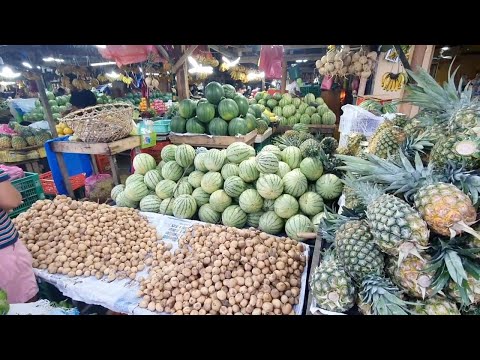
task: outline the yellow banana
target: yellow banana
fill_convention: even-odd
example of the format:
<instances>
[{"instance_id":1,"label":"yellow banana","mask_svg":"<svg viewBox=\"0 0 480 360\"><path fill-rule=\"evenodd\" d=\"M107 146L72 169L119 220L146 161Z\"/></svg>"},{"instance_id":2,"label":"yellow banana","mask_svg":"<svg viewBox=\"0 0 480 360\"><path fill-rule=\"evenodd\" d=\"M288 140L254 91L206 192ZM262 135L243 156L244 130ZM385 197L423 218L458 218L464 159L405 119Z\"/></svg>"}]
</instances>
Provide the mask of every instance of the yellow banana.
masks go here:
<instances>
[{"instance_id":1,"label":"yellow banana","mask_svg":"<svg viewBox=\"0 0 480 360\"><path fill-rule=\"evenodd\" d=\"M392 78L388 77L385 79L384 86L383 88L386 90L388 90L389 83L391 82L391 79Z\"/></svg>"},{"instance_id":2,"label":"yellow banana","mask_svg":"<svg viewBox=\"0 0 480 360\"><path fill-rule=\"evenodd\" d=\"M387 72L383 74L382 78L382 82L386 80L386 78L390 77L389 76L389 73Z\"/></svg>"}]
</instances>

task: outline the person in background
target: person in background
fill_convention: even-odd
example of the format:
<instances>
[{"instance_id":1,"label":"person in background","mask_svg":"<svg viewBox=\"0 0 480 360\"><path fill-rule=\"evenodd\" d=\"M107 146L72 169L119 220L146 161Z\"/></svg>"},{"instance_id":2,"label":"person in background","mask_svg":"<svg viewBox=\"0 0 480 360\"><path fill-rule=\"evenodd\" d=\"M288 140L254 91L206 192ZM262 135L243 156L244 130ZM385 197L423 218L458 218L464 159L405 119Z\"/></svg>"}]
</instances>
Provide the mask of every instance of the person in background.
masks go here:
<instances>
[{"instance_id":1,"label":"person in background","mask_svg":"<svg viewBox=\"0 0 480 360\"><path fill-rule=\"evenodd\" d=\"M31 254L19 239L18 233L14 225L10 219L8 213L23 203L21 194L16 189L10 182L9 175L0 169L0 288L6 290L9 303L22 303L35 301L39 290L32 267L33 260Z\"/></svg>"},{"instance_id":2,"label":"person in background","mask_svg":"<svg viewBox=\"0 0 480 360\"><path fill-rule=\"evenodd\" d=\"M246 86L243 84L241 84L237 86L237 93L242 94L240 95L244 95L244 94L246 91Z\"/></svg>"},{"instance_id":3,"label":"person in background","mask_svg":"<svg viewBox=\"0 0 480 360\"><path fill-rule=\"evenodd\" d=\"M55 95L56 97L65 95L66 94L66 90L64 88L60 87L59 87L56 92Z\"/></svg>"},{"instance_id":4,"label":"person in background","mask_svg":"<svg viewBox=\"0 0 480 360\"><path fill-rule=\"evenodd\" d=\"M92 91L88 90L78 90L71 93L70 103L72 104L72 108L71 111L76 111L74 110L82 109L86 107L93 106L97 104L97 100L95 95Z\"/></svg>"},{"instance_id":5,"label":"person in background","mask_svg":"<svg viewBox=\"0 0 480 360\"><path fill-rule=\"evenodd\" d=\"M296 80L294 78L290 83L286 85L286 89L290 94L299 96L301 95L300 88Z\"/></svg>"},{"instance_id":6,"label":"person in background","mask_svg":"<svg viewBox=\"0 0 480 360\"><path fill-rule=\"evenodd\" d=\"M198 96L198 88L196 84L192 84L190 87L190 95L191 97L195 97Z\"/></svg>"}]
</instances>

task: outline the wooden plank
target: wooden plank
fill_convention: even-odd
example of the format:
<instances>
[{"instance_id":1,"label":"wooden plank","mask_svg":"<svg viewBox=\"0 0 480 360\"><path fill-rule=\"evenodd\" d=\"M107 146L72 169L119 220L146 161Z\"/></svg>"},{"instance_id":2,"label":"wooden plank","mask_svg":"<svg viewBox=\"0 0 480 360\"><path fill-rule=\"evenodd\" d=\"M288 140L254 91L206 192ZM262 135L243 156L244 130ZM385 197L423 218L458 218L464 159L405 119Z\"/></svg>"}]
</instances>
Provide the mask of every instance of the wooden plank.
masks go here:
<instances>
[{"instance_id":1,"label":"wooden plank","mask_svg":"<svg viewBox=\"0 0 480 360\"><path fill-rule=\"evenodd\" d=\"M265 141L267 139L272 135L273 131L271 127L270 126L264 134L257 134L256 138L255 139L255 143L261 143Z\"/></svg>"},{"instance_id":2,"label":"wooden plank","mask_svg":"<svg viewBox=\"0 0 480 360\"><path fill-rule=\"evenodd\" d=\"M199 45L191 45L189 48L184 51L182 55L175 64L172 68L172 73L176 73L179 68L184 64L187 59L193 52L198 46Z\"/></svg>"},{"instance_id":3,"label":"wooden plank","mask_svg":"<svg viewBox=\"0 0 480 360\"><path fill-rule=\"evenodd\" d=\"M188 99L190 96L188 78L188 70L187 65L185 62L182 67L178 71L176 75L176 84L177 96L179 100ZM175 48L177 56L181 56L184 50L185 46L183 45L176 45Z\"/></svg>"},{"instance_id":4,"label":"wooden plank","mask_svg":"<svg viewBox=\"0 0 480 360\"><path fill-rule=\"evenodd\" d=\"M208 47L220 53L221 54L226 56L230 61L234 61L239 56L238 53L234 53L234 52L228 49L223 46L219 45L208 45Z\"/></svg>"},{"instance_id":5,"label":"wooden plank","mask_svg":"<svg viewBox=\"0 0 480 360\"><path fill-rule=\"evenodd\" d=\"M257 135L257 131L255 130L245 135L236 137L234 136L212 136L204 134L194 135L188 135L182 134L170 133L169 138L172 144L182 144L186 143L195 146L199 147L200 146L212 148L225 148L234 142L243 142L249 145L253 144Z\"/></svg>"},{"instance_id":6,"label":"wooden plank","mask_svg":"<svg viewBox=\"0 0 480 360\"><path fill-rule=\"evenodd\" d=\"M52 142L51 147L54 152L65 153L96 154L94 155L113 155L128 150L132 149L141 145L140 136L129 136L129 137L109 143L88 143L67 141L59 142Z\"/></svg>"},{"instance_id":7,"label":"wooden plank","mask_svg":"<svg viewBox=\"0 0 480 360\"><path fill-rule=\"evenodd\" d=\"M115 185L119 185L121 183L118 171L117 163L115 157L116 156L111 155L108 157L109 159L112 175L112 177L114 181Z\"/></svg>"},{"instance_id":8,"label":"wooden plank","mask_svg":"<svg viewBox=\"0 0 480 360\"><path fill-rule=\"evenodd\" d=\"M91 154L90 156L92 167L94 171L95 174L99 174L98 166L97 163L95 155Z\"/></svg>"},{"instance_id":9,"label":"wooden plank","mask_svg":"<svg viewBox=\"0 0 480 360\"><path fill-rule=\"evenodd\" d=\"M155 45L155 46L161 55L168 61L170 60L169 54L168 53L162 45Z\"/></svg>"},{"instance_id":10,"label":"wooden plank","mask_svg":"<svg viewBox=\"0 0 480 360\"><path fill-rule=\"evenodd\" d=\"M307 284L310 283L311 277L313 276L314 270L320 263L321 257L322 244L323 240L322 239L318 234L316 239L313 253L311 263L309 268L309 272L307 275ZM313 296L311 292L307 286L306 292L307 290L306 313L308 315L313 315L310 311L311 303L312 305Z\"/></svg>"}]
</instances>

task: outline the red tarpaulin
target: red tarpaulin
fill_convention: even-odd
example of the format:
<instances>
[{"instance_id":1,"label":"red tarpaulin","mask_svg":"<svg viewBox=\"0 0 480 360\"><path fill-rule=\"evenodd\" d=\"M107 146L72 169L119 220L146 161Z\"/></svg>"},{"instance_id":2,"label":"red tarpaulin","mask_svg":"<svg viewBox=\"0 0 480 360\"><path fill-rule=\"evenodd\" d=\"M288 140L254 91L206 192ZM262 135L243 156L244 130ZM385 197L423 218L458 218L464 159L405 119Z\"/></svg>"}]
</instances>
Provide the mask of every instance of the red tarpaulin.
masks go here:
<instances>
[{"instance_id":1,"label":"red tarpaulin","mask_svg":"<svg viewBox=\"0 0 480 360\"><path fill-rule=\"evenodd\" d=\"M120 66L147 61L149 54L154 54L156 62L161 62L165 61L161 56L158 51L154 45L107 45L106 48L100 48L98 49L100 53L105 59L115 61L119 67Z\"/></svg>"},{"instance_id":2,"label":"red tarpaulin","mask_svg":"<svg viewBox=\"0 0 480 360\"><path fill-rule=\"evenodd\" d=\"M259 63L258 65L259 69L265 72L265 77L268 79L282 79L282 65L284 54L284 50L283 45L262 45L260 53Z\"/></svg>"}]
</instances>

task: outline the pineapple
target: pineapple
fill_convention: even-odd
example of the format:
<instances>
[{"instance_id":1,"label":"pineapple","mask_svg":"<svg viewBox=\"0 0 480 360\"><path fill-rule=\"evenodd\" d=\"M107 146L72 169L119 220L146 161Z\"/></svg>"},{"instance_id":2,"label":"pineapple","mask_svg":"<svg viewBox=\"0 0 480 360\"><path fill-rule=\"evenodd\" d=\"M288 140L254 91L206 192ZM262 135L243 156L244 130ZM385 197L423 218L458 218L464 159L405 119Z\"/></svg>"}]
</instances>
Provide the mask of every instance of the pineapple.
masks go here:
<instances>
[{"instance_id":1,"label":"pineapple","mask_svg":"<svg viewBox=\"0 0 480 360\"><path fill-rule=\"evenodd\" d=\"M35 135L35 140L37 145L43 145L47 140L51 139L51 136L49 132L45 131L40 131L36 134Z\"/></svg>"},{"instance_id":2,"label":"pineapple","mask_svg":"<svg viewBox=\"0 0 480 360\"><path fill-rule=\"evenodd\" d=\"M281 136L277 136L273 142L273 144L278 146L282 150L286 147L291 146L300 147L304 140L300 140L300 134L298 131L292 130L288 130Z\"/></svg>"},{"instance_id":3,"label":"pineapple","mask_svg":"<svg viewBox=\"0 0 480 360\"><path fill-rule=\"evenodd\" d=\"M325 138L321 140L320 144L324 152L329 155L334 153L335 151L338 147L338 142L335 138L331 137L325 137Z\"/></svg>"},{"instance_id":4,"label":"pineapple","mask_svg":"<svg viewBox=\"0 0 480 360\"><path fill-rule=\"evenodd\" d=\"M344 155L350 155L350 153L347 147L338 147L336 151L337 154Z\"/></svg>"},{"instance_id":5,"label":"pineapple","mask_svg":"<svg viewBox=\"0 0 480 360\"><path fill-rule=\"evenodd\" d=\"M418 315L461 315L461 314L455 303L448 299L444 297L438 295L428 299L422 304L416 305L414 309L414 313Z\"/></svg>"},{"instance_id":6,"label":"pineapple","mask_svg":"<svg viewBox=\"0 0 480 360\"><path fill-rule=\"evenodd\" d=\"M25 137L25 139L26 141L29 146L33 146L37 145L35 136L32 135L30 136Z\"/></svg>"},{"instance_id":7,"label":"pineapple","mask_svg":"<svg viewBox=\"0 0 480 360\"><path fill-rule=\"evenodd\" d=\"M350 155L356 155L360 152L361 148L361 143L368 140L364 134L363 134L355 132L348 134L347 147L347 153Z\"/></svg>"},{"instance_id":8,"label":"pineapple","mask_svg":"<svg viewBox=\"0 0 480 360\"><path fill-rule=\"evenodd\" d=\"M302 143L303 142L309 139L314 139L314 136L312 134L308 133L302 131L302 132L299 133L299 139Z\"/></svg>"},{"instance_id":9,"label":"pineapple","mask_svg":"<svg viewBox=\"0 0 480 360\"><path fill-rule=\"evenodd\" d=\"M353 307L355 300L355 289L351 279L346 274L344 270L339 265L332 255L327 255L319 266L314 271L313 275L310 280L310 286L314 297L319 307L327 311L340 312L346 311Z\"/></svg>"},{"instance_id":10,"label":"pineapple","mask_svg":"<svg viewBox=\"0 0 480 360\"><path fill-rule=\"evenodd\" d=\"M395 114L395 117L392 122L394 126L402 127L402 128L406 126L408 122L408 119L406 115L402 114Z\"/></svg>"},{"instance_id":11,"label":"pineapple","mask_svg":"<svg viewBox=\"0 0 480 360\"><path fill-rule=\"evenodd\" d=\"M347 186L345 186L343 190L343 192L345 196L345 206L346 208L354 210L361 207L362 204L360 199L355 192L355 191Z\"/></svg>"},{"instance_id":12,"label":"pineapple","mask_svg":"<svg viewBox=\"0 0 480 360\"><path fill-rule=\"evenodd\" d=\"M431 151L431 161L438 167L444 167L448 161L460 164L464 164L466 169L469 170L477 169L480 165L480 159L473 156L460 155L456 150L456 144L462 141L469 139L468 135L462 134L455 134L453 135L444 135L438 138L438 140L433 147Z\"/></svg>"},{"instance_id":13,"label":"pineapple","mask_svg":"<svg viewBox=\"0 0 480 360\"><path fill-rule=\"evenodd\" d=\"M474 279L476 278L468 273L467 279L463 281L462 286L459 286L456 282L451 280L448 285L447 290L448 295L455 299L456 301L465 305L478 304L480 303L480 279Z\"/></svg>"},{"instance_id":14,"label":"pineapple","mask_svg":"<svg viewBox=\"0 0 480 360\"><path fill-rule=\"evenodd\" d=\"M315 157L319 156L322 150L322 148L320 144L321 143L314 139L307 139L300 145L300 149L303 157L305 158L310 157Z\"/></svg>"},{"instance_id":15,"label":"pineapple","mask_svg":"<svg viewBox=\"0 0 480 360\"><path fill-rule=\"evenodd\" d=\"M423 258L419 258L415 256L409 256L398 266L396 262L391 257L387 262L387 272L394 283L406 291L412 297L423 299L426 297L430 297L433 295L433 291L430 287L434 273L430 270L427 270L429 266L429 262L430 258L425 254Z\"/></svg>"},{"instance_id":16,"label":"pineapple","mask_svg":"<svg viewBox=\"0 0 480 360\"><path fill-rule=\"evenodd\" d=\"M417 119L413 119L402 128L407 136L417 136L424 131L420 124L420 121L416 120Z\"/></svg>"},{"instance_id":17,"label":"pineapple","mask_svg":"<svg viewBox=\"0 0 480 360\"><path fill-rule=\"evenodd\" d=\"M4 134L0 135L0 149L8 149L12 147L12 140L10 136L8 135L2 135Z\"/></svg>"},{"instance_id":18,"label":"pineapple","mask_svg":"<svg viewBox=\"0 0 480 360\"><path fill-rule=\"evenodd\" d=\"M28 145L26 141L22 137L18 136L13 136L12 139L11 144L12 142L12 148L17 150L20 149L26 148Z\"/></svg>"},{"instance_id":19,"label":"pineapple","mask_svg":"<svg viewBox=\"0 0 480 360\"><path fill-rule=\"evenodd\" d=\"M368 148L368 152L377 156L381 158L386 158L390 154L394 154L397 150L402 142L406 139L406 135L404 131L399 127L395 126L388 126L378 133L374 139L370 141Z\"/></svg>"},{"instance_id":20,"label":"pineapple","mask_svg":"<svg viewBox=\"0 0 480 360\"><path fill-rule=\"evenodd\" d=\"M336 257L347 273L355 282L359 283L366 275L373 274L379 275L383 274L384 264L384 257L373 241L373 238L367 223L365 220L350 220L341 225L336 232L335 240L336 252Z\"/></svg>"}]
</instances>

